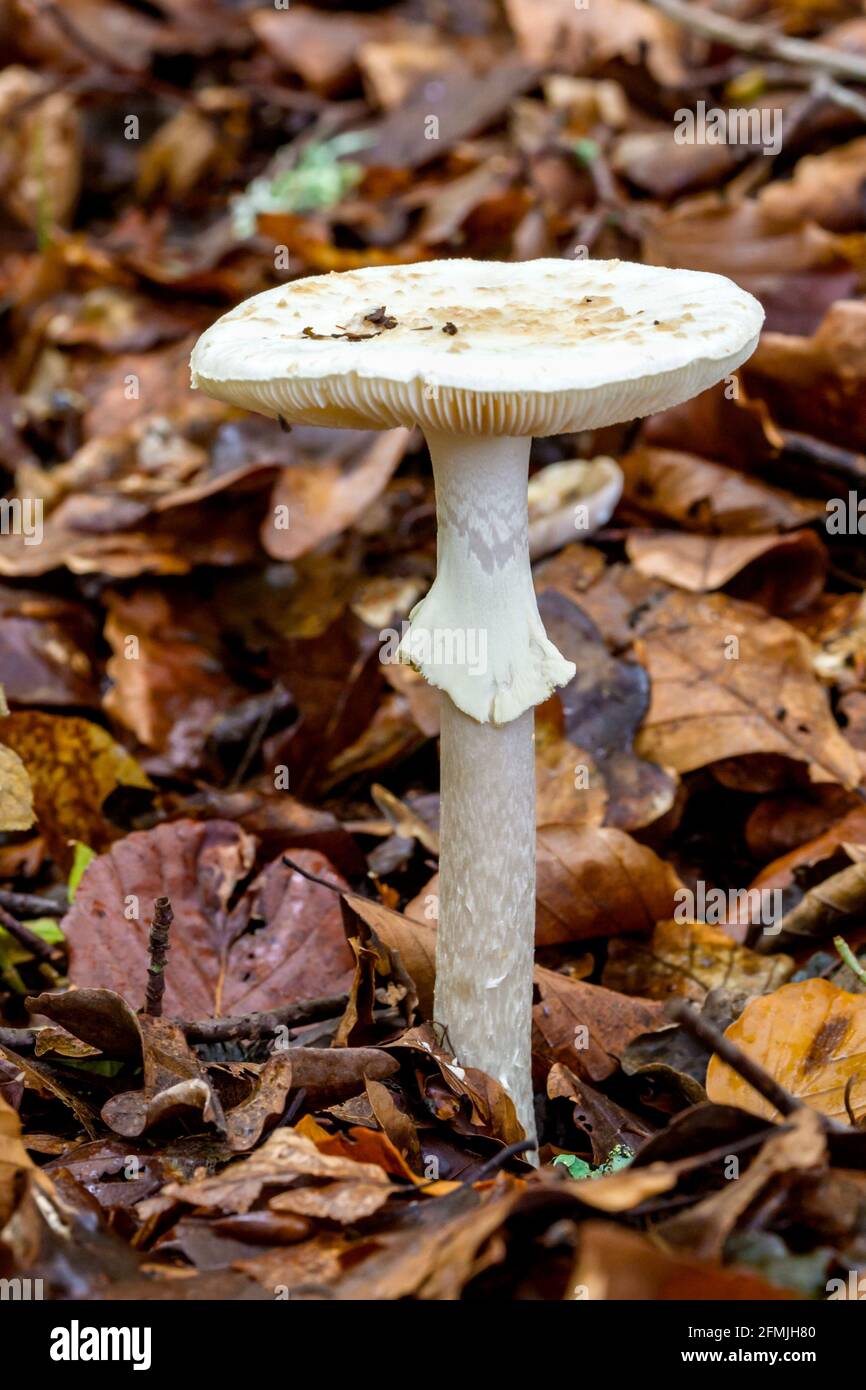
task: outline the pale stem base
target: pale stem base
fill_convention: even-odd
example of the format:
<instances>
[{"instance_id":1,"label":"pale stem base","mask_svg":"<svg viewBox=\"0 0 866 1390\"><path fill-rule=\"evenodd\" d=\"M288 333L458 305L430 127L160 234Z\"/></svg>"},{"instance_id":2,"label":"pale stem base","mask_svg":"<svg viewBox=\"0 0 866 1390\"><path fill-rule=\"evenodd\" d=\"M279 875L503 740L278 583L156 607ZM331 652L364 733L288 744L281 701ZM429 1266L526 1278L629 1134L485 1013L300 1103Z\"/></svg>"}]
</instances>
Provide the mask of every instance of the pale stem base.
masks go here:
<instances>
[{"instance_id":1,"label":"pale stem base","mask_svg":"<svg viewBox=\"0 0 866 1390\"><path fill-rule=\"evenodd\" d=\"M536 1139L531 1080L531 1019L535 916L535 812L534 709L501 727L481 724L464 714L443 694L441 728L441 853L434 1017L445 1026L457 1063L480 1068L501 1082L510 1095L528 1138Z\"/></svg>"}]
</instances>

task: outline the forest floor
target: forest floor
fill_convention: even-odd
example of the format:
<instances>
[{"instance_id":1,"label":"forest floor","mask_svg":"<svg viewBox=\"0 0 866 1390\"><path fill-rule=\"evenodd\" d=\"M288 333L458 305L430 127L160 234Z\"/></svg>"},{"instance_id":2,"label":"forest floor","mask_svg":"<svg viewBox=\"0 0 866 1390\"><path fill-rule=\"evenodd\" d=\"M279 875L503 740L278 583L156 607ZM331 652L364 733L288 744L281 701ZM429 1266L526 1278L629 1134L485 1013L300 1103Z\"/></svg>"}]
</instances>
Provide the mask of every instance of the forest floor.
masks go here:
<instances>
[{"instance_id":1,"label":"forest floor","mask_svg":"<svg viewBox=\"0 0 866 1390\"><path fill-rule=\"evenodd\" d=\"M735 0L719 15L675 0L409 0L397 5L259 7L213 0L6 0L0 7L0 307L0 472L0 1276L41 1277L53 1298L644 1299L843 1298L866 1263L866 729L866 513L857 494L866 479L866 16L844 0ZM550 634L580 675L537 711L538 896L533 1055L541 1165L530 1168L510 1100L488 1075L456 1067L432 1012L438 852L438 697L413 670L380 661L381 632L403 621L435 574L435 511L429 463L420 434L281 428L189 391L188 354L200 331L245 296L305 274L452 256L618 258L727 274L761 300L768 319L758 350L735 378L646 422L534 442L531 530L539 606ZM591 504L608 464L572 469L577 495L550 464L613 459L623 482L617 511L583 541L574 532L575 495Z\"/></svg>"}]
</instances>

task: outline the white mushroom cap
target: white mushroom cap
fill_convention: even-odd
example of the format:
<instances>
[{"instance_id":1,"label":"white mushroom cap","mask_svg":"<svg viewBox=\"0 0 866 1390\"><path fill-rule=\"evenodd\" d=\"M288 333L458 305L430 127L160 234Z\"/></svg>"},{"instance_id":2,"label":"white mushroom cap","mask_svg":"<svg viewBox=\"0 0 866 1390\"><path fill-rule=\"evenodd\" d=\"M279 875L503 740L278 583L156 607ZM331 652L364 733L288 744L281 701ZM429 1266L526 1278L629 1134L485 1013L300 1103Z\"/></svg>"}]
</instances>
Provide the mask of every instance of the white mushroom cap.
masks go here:
<instances>
[{"instance_id":1,"label":"white mushroom cap","mask_svg":"<svg viewBox=\"0 0 866 1390\"><path fill-rule=\"evenodd\" d=\"M316 425L385 428L416 423L443 432L480 435L543 436L602 426L645 415L691 398L739 366L754 351L763 319L760 303L723 276L616 261L546 259L517 263L487 262L465 259L372 268L307 278L257 295L223 316L199 339L192 356L193 384L215 397L289 421Z\"/></svg>"}]
</instances>

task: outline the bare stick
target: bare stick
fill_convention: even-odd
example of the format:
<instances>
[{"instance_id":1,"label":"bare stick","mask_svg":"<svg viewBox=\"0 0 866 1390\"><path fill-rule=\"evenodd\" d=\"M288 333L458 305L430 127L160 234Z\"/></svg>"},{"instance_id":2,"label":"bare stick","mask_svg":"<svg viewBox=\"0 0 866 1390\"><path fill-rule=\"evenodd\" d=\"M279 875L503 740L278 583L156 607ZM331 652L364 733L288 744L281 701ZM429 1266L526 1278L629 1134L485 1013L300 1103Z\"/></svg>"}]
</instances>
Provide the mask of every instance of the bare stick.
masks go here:
<instances>
[{"instance_id":1,"label":"bare stick","mask_svg":"<svg viewBox=\"0 0 866 1390\"><path fill-rule=\"evenodd\" d=\"M59 905L52 899L35 894L23 893L7 890L0 890L0 906L17 917L29 917L33 918L44 916L55 918L61 918L65 914L69 907Z\"/></svg>"},{"instance_id":2,"label":"bare stick","mask_svg":"<svg viewBox=\"0 0 866 1390\"><path fill-rule=\"evenodd\" d=\"M174 917L168 897L159 897L154 902L154 914L151 926L149 941L150 958L148 968L148 975L144 1013L152 1017L162 1017L163 999L165 987L165 971L169 941L169 930Z\"/></svg>"},{"instance_id":3,"label":"bare stick","mask_svg":"<svg viewBox=\"0 0 866 1390\"><path fill-rule=\"evenodd\" d=\"M248 1015L185 1022L179 1021L189 1042L206 1043L258 1038L272 1035L278 1027L296 1027L324 1019L340 1017L344 1011L349 997L344 993L290 1004L269 1012L252 1013Z\"/></svg>"},{"instance_id":4,"label":"bare stick","mask_svg":"<svg viewBox=\"0 0 866 1390\"><path fill-rule=\"evenodd\" d=\"M0 925L16 940L38 960L50 965L56 958L57 948L44 941L41 937L16 919L4 907L0 906Z\"/></svg>"},{"instance_id":5,"label":"bare stick","mask_svg":"<svg viewBox=\"0 0 866 1390\"><path fill-rule=\"evenodd\" d=\"M764 56L784 62L819 70L839 79L866 83L866 57L810 41L791 37L762 26L738 20L698 6L690 0L644 0L650 5L671 20L699 36L749 54Z\"/></svg>"},{"instance_id":6,"label":"bare stick","mask_svg":"<svg viewBox=\"0 0 866 1390\"><path fill-rule=\"evenodd\" d=\"M758 1064L692 1008L684 999L671 999L666 1004L666 1013L707 1048L716 1054L783 1115L788 1116L803 1107L803 1102L788 1091Z\"/></svg>"}]
</instances>

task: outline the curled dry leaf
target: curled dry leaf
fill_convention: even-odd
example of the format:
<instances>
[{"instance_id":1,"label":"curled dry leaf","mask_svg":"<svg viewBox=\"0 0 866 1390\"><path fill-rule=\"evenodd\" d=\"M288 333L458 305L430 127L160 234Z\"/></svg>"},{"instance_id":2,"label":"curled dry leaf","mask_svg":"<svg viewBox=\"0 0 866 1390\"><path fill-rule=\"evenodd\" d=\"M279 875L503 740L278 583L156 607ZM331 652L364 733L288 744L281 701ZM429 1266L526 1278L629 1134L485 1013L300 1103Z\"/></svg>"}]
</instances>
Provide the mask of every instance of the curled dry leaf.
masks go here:
<instances>
[{"instance_id":1,"label":"curled dry leaf","mask_svg":"<svg viewBox=\"0 0 866 1390\"><path fill-rule=\"evenodd\" d=\"M779 423L860 451L866 449L866 413L863 385L866 374L866 303L846 298L831 306L811 336L771 332L765 333L745 372L750 392L763 398Z\"/></svg>"},{"instance_id":2,"label":"curled dry leaf","mask_svg":"<svg viewBox=\"0 0 866 1390\"><path fill-rule=\"evenodd\" d=\"M191 1206L227 1212L246 1212L257 1202L262 1194L273 1188L287 1189L298 1178L352 1181L390 1189L390 1178L376 1165L322 1153L312 1140L290 1128L283 1127L274 1131L251 1156L234 1161L215 1176L199 1176L188 1182L170 1184L164 1190L165 1196Z\"/></svg>"},{"instance_id":3,"label":"curled dry leaf","mask_svg":"<svg viewBox=\"0 0 866 1390\"><path fill-rule=\"evenodd\" d=\"M819 538L810 530L782 536L710 536L684 535L674 532L631 532L626 543L627 553L638 571L650 578L663 580L679 588L693 592L704 593L722 588L737 579L737 593L774 613L784 614L793 613L809 606L822 592L827 570L827 552Z\"/></svg>"},{"instance_id":4,"label":"curled dry leaf","mask_svg":"<svg viewBox=\"0 0 866 1390\"><path fill-rule=\"evenodd\" d=\"M748 605L713 594L700 599L676 593L653 609L652 625L636 643L636 653L649 671L652 689L651 705L637 742L638 751L683 773L722 759L753 753L775 753L808 764L811 780L855 787L863 775L858 754L847 742L832 717L826 693L812 671L810 643L794 628L779 618L767 618Z\"/></svg>"},{"instance_id":5,"label":"curled dry leaf","mask_svg":"<svg viewBox=\"0 0 866 1390\"><path fill-rule=\"evenodd\" d=\"M784 984L776 993L753 999L725 1034L794 1095L826 1116L846 1121L845 1091L850 1082L849 1101L855 1115L866 1109L866 996L848 994L822 978ZM707 1094L714 1103L737 1105L758 1115L775 1118L775 1108L717 1057L712 1058L707 1075Z\"/></svg>"},{"instance_id":6,"label":"curled dry leaf","mask_svg":"<svg viewBox=\"0 0 866 1390\"><path fill-rule=\"evenodd\" d=\"M65 871L71 866L70 841L78 840L101 852L123 833L105 812L104 805L111 794L127 789L138 789L140 806L149 805L155 788L133 757L102 728L81 718L47 714L30 710L13 713L0 722L0 738L21 759L30 780L37 822L52 855Z\"/></svg>"},{"instance_id":7,"label":"curled dry leaf","mask_svg":"<svg viewBox=\"0 0 866 1390\"><path fill-rule=\"evenodd\" d=\"M294 561L324 541L347 529L379 497L400 462L407 447L410 431L404 427L373 435L353 467L346 469L340 462L307 464L298 463L282 470L274 486L269 517L261 525L262 546L275 560Z\"/></svg>"},{"instance_id":8,"label":"curled dry leaf","mask_svg":"<svg viewBox=\"0 0 866 1390\"><path fill-rule=\"evenodd\" d=\"M826 516L824 502L805 499L729 467L680 449L649 446L638 447L621 458L625 499L644 515L676 526L687 532L734 536L759 535L766 541L766 531L785 531ZM674 410L653 418L649 425L654 435L674 429ZM693 432L700 437L703 418Z\"/></svg>"},{"instance_id":9,"label":"curled dry leaf","mask_svg":"<svg viewBox=\"0 0 866 1390\"><path fill-rule=\"evenodd\" d=\"M765 944L772 947L780 940L788 944L795 944L803 939L818 940L861 924L866 906L866 862L856 861L807 890L803 899L782 917L780 933Z\"/></svg>"},{"instance_id":10,"label":"curled dry leaf","mask_svg":"<svg viewBox=\"0 0 866 1390\"><path fill-rule=\"evenodd\" d=\"M605 986L629 994L663 1000L675 994L699 1002L714 988L721 987L757 994L769 993L785 982L794 969L794 959L785 955L777 955L769 959L739 944L720 927L701 922L662 921L656 924L651 943L631 939L611 941L603 977Z\"/></svg>"}]
</instances>

